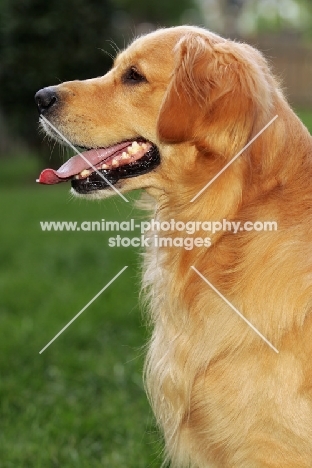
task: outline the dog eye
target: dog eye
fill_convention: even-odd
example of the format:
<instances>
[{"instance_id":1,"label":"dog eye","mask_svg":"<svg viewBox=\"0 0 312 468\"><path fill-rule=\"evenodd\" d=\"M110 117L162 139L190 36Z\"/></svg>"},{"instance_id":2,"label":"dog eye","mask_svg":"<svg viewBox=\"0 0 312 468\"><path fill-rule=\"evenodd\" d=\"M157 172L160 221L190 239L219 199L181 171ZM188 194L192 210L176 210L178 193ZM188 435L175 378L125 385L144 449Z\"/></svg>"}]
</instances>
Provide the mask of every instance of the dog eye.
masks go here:
<instances>
[{"instance_id":1,"label":"dog eye","mask_svg":"<svg viewBox=\"0 0 312 468\"><path fill-rule=\"evenodd\" d=\"M147 81L144 75L140 74L136 68L132 66L125 72L122 78L123 83L128 84L138 84L143 82L147 82Z\"/></svg>"}]
</instances>

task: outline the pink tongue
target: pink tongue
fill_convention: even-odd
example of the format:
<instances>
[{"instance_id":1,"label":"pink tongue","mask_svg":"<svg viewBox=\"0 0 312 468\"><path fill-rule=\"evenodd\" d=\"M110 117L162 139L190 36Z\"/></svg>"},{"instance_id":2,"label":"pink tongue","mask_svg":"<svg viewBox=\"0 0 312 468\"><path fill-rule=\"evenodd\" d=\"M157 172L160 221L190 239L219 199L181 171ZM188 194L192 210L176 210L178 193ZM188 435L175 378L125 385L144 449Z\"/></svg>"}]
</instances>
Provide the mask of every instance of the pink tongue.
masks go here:
<instances>
[{"instance_id":1,"label":"pink tongue","mask_svg":"<svg viewBox=\"0 0 312 468\"><path fill-rule=\"evenodd\" d=\"M38 182L42 184L55 184L66 181L75 175L86 169L88 169L92 166L95 166L101 162L106 160L129 146L131 142L123 142L105 149L102 148L94 149L81 153L84 157L84 158L80 155L73 156L57 170L51 169L46 169L42 171L39 177Z\"/></svg>"}]
</instances>

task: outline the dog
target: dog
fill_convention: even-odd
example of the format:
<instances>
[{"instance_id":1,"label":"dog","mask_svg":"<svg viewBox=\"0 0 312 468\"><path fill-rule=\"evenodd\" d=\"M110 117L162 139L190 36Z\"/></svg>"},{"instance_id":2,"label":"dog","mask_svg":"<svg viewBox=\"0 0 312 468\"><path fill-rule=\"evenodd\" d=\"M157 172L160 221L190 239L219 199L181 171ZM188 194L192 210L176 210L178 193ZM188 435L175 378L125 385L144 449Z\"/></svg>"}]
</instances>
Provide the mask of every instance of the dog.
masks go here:
<instances>
[{"instance_id":1,"label":"dog","mask_svg":"<svg viewBox=\"0 0 312 468\"><path fill-rule=\"evenodd\" d=\"M73 145L79 146L86 160L77 154L56 171L49 168L41 173L39 182L49 184L71 181L73 194L91 199L98 199L136 189L144 189L152 218L170 229L157 232L158 244L150 242L144 258L143 288L146 293L153 330L146 359L145 378L147 392L165 442L166 463L178 468L312 468L312 456L312 140L308 131L291 109L266 60L261 53L249 45L228 40L199 27L180 26L155 31L136 39L117 56L111 70L102 77L81 81L73 81L42 89L36 95L42 126L50 136L60 140L59 131ZM219 229L209 233L209 246L195 239L207 239L206 221L261 224L273 220L278 228L272 231L239 229L236 233ZM186 248L173 242L168 247L158 245L164 239L192 238L194 248ZM176 228L191 221L199 228L191 235ZM155 238L155 231L151 230L149 239Z\"/></svg>"}]
</instances>

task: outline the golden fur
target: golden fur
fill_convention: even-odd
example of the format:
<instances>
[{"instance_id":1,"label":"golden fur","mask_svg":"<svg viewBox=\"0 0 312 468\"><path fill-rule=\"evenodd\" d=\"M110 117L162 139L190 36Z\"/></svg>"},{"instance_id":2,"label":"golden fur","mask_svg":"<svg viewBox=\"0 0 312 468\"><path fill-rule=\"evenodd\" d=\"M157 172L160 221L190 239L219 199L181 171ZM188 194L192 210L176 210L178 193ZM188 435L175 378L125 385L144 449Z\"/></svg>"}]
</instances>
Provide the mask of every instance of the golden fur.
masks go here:
<instances>
[{"instance_id":1,"label":"golden fur","mask_svg":"<svg viewBox=\"0 0 312 468\"><path fill-rule=\"evenodd\" d=\"M152 406L165 440L167 458L174 467L208 468L311 468L312 464L312 190L312 140L307 130L289 107L263 56L251 46L224 39L203 29L187 26L160 30L139 38L117 57L111 71L101 78L64 83L56 87L62 99L62 107L51 116L51 121L75 144L88 147L101 147L140 136L158 145L162 162L153 172L117 182L116 187L123 191L144 187L154 203L156 220L200 220L277 221L279 230L273 232L219 232L211 236L212 246L188 250L178 247L157 249L151 246L146 253L144 267L144 287L147 291L153 332L146 361L146 385ZM277 354L190 268L194 265L278 350ZM192 203L190 201L275 115L279 116L241 156ZM121 78L127 68L134 66L148 79L143 85L126 86ZM100 191L90 198L101 198L115 193L111 189ZM163 232L160 236L181 236L181 232ZM198 231L193 236L206 237L207 233Z\"/></svg>"}]
</instances>

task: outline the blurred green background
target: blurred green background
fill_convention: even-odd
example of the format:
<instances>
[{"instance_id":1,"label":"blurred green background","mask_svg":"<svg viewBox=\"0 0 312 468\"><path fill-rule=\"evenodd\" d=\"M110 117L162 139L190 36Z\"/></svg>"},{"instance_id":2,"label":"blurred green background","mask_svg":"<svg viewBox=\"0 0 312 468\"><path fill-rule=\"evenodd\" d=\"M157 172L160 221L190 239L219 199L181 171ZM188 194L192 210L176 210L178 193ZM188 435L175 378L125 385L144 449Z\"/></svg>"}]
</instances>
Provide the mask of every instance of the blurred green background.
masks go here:
<instances>
[{"instance_id":1,"label":"blurred green background","mask_svg":"<svg viewBox=\"0 0 312 468\"><path fill-rule=\"evenodd\" d=\"M162 443L145 395L142 382L144 348L148 335L138 302L140 275L140 250L132 248L108 248L108 232L41 232L39 221L126 220L143 216L133 206L138 193L130 194L130 204L117 197L100 203L71 199L67 184L51 187L35 185L35 180L43 166L58 167L65 156L62 151L37 133L37 113L32 97L39 88L66 80L87 78L104 74L111 64L111 55L135 36L159 27L188 23L205 26L226 36L250 42L263 50L284 83L286 95L307 126L312 130L311 92L312 74L311 46L312 18L311 2L300 0L181 0L177 2L165 0L48 0L0 0L0 201L1 205L0 252L0 466L6 468L65 468L76 467L143 468L161 466ZM43 354L39 352L125 264L128 268Z\"/></svg>"}]
</instances>

